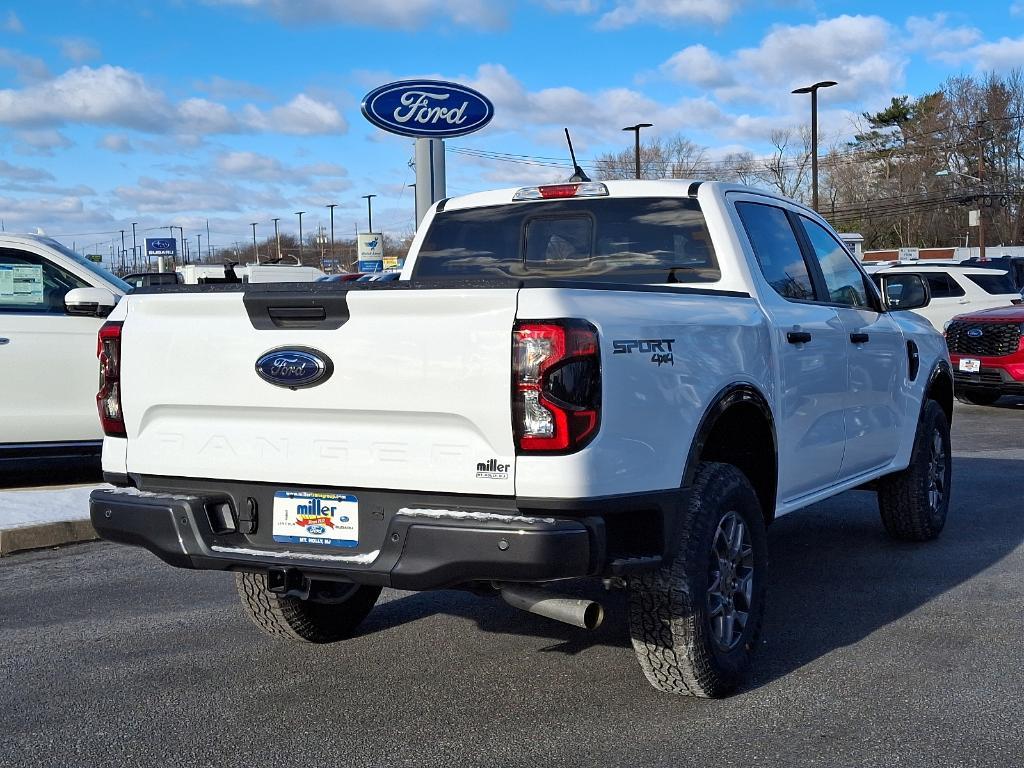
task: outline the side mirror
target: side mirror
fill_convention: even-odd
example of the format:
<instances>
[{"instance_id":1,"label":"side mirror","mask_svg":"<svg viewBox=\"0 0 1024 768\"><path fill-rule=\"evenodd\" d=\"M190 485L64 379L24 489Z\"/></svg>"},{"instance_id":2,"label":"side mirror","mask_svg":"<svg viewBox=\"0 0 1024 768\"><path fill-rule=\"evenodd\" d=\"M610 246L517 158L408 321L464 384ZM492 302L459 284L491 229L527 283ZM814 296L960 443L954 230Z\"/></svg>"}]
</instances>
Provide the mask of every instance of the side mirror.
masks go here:
<instances>
[{"instance_id":1,"label":"side mirror","mask_svg":"<svg viewBox=\"0 0 1024 768\"><path fill-rule=\"evenodd\" d=\"M117 304L118 298L109 290L102 288L92 287L88 288L78 288L68 291L64 299L65 308L69 314L81 316L106 317Z\"/></svg>"},{"instance_id":2,"label":"side mirror","mask_svg":"<svg viewBox=\"0 0 1024 768\"><path fill-rule=\"evenodd\" d=\"M930 289L926 280L922 275L914 273L900 273L880 276L880 285L883 298L887 308L891 311L901 311L919 309L928 305L931 298Z\"/></svg>"}]
</instances>

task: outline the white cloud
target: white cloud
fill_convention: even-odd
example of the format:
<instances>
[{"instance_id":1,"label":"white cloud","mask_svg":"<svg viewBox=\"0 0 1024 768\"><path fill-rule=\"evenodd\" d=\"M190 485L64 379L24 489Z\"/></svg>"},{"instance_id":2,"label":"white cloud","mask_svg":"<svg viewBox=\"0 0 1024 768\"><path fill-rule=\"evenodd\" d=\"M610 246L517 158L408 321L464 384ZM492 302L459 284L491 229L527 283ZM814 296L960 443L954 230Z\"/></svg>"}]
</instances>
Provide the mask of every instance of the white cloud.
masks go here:
<instances>
[{"instance_id":1,"label":"white cloud","mask_svg":"<svg viewBox=\"0 0 1024 768\"><path fill-rule=\"evenodd\" d=\"M1024 2L1015 2L1011 4L1010 9L1010 15L1024 15Z\"/></svg>"},{"instance_id":2,"label":"white cloud","mask_svg":"<svg viewBox=\"0 0 1024 768\"><path fill-rule=\"evenodd\" d=\"M74 145L70 139L55 129L38 129L34 130L24 130L16 131L14 135L19 142L19 150L28 153L48 156L53 155L55 150L68 148Z\"/></svg>"},{"instance_id":3,"label":"white cloud","mask_svg":"<svg viewBox=\"0 0 1024 768\"><path fill-rule=\"evenodd\" d=\"M50 181L54 180L53 175L42 169L13 165L3 160L0 160L0 178L7 180L33 182Z\"/></svg>"},{"instance_id":4,"label":"white cloud","mask_svg":"<svg viewBox=\"0 0 1024 768\"><path fill-rule=\"evenodd\" d=\"M680 81L689 82L702 87L718 88L733 84L734 80L722 57L705 46L699 44L687 47L675 54L660 66L661 71L673 79Z\"/></svg>"},{"instance_id":5,"label":"white cloud","mask_svg":"<svg viewBox=\"0 0 1024 768\"><path fill-rule=\"evenodd\" d=\"M41 59L8 49L0 49L0 68L9 68L14 70L19 79L23 82L32 82L49 78L49 72L45 62Z\"/></svg>"},{"instance_id":6,"label":"white cloud","mask_svg":"<svg viewBox=\"0 0 1024 768\"><path fill-rule=\"evenodd\" d=\"M120 67L106 65L99 68L82 67L70 70L51 80L18 90L0 90L0 122L12 125L58 125L70 122L104 125L113 124L145 130L156 131L162 130L170 116L169 106L163 94L147 85L141 76Z\"/></svg>"},{"instance_id":7,"label":"white cloud","mask_svg":"<svg viewBox=\"0 0 1024 768\"><path fill-rule=\"evenodd\" d=\"M14 33L20 33L24 32L24 26L14 10L9 10L1 26L4 31Z\"/></svg>"},{"instance_id":8,"label":"white cloud","mask_svg":"<svg viewBox=\"0 0 1024 768\"><path fill-rule=\"evenodd\" d=\"M95 68L84 66L72 69L54 78L31 84L21 89L0 89L0 124L25 127L53 127L71 123L118 127L159 134L177 134L183 138L191 137L194 145L202 135L259 132L301 135L336 134L347 131L347 123L334 104L301 93L286 104L264 109L249 104L235 112L221 103L198 97L187 98L175 104L160 90L152 86L138 73L116 66L105 65ZM0 66L5 62L0 48Z\"/></svg>"},{"instance_id":9,"label":"white cloud","mask_svg":"<svg viewBox=\"0 0 1024 768\"><path fill-rule=\"evenodd\" d=\"M744 3L744 0L626 0L616 4L615 8L602 16L598 23L599 28L615 29L642 22L651 22L663 25L675 25L693 23L721 25L729 21Z\"/></svg>"},{"instance_id":10,"label":"white cloud","mask_svg":"<svg viewBox=\"0 0 1024 768\"><path fill-rule=\"evenodd\" d=\"M1024 36L1016 38L1003 37L997 41L982 43L972 47L959 56L955 56L955 60L974 62L977 71L993 70L1005 72L1010 69L1024 67Z\"/></svg>"},{"instance_id":11,"label":"white cloud","mask_svg":"<svg viewBox=\"0 0 1024 768\"><path fill-rule=\"evenodd\" d=\"M62 56L76 64L80 64L100 57L101 53L97 45L93 42L85 38L77 37L64 37L57 40L57 42Z\"/></svg>"},{"instance_id":12,"label":"white cloud","mask_svg":"<svg viewBox=\"0 0 1024 768\"><path fill-rule=\"evenodd\" d=\"M982 37L981 31L977 28L965 26L950 26L949 15L945 13L938 13L929 18L913 16L907 19L905 26L910 36L905 45L910 50L922 50L935 52L961 50L978 42Z\"/></svg>"},{"instance_id":13,"label":"white cloud","mask_svg":"<svg viewBox=\"0 0 1024 768\"><path fill-rule=\"evenodd\" d=\"M283 168L280 162L275 158L248 151L235 151L222 154L216 161L216 166L219 171L227 174L249 178L279 180L283 173Z\"/></svg>"},{"instance_id":14,"label":"white cloud","mask_svg":"<svg viewBox=\"0 0 1024 768\"><path fill-rule=\"evenodd\" d=\"M247 107L244 114L249 125L264 131L297 135L344 133L348 128L347 123L334 105L314 99L304 94L299 94L286 105L275 107L266 112L261 111L251 106Z\"/></svg>"},{"instance_id":15,"label":"white cloud","mask_svg":"<svg viewBox=\"0 0 1024 768\"><path fill-rule=\"evenodd\" d=\"M348 25L374 26L388 28L416 29L435 21L448 21L458 25L479 28L497 28L505 23L509 0L373 0L369 2L362 0L205 0L210 5L245 8L270 15L282 22L290 24L309 23L320 25L327 23L344 23Z\"/></svg>"},{"instance_id":16,"label":"white cloud","mask_svg":"<svg viewBox=\"0 0 1024 768\"><path fill-rule=\"evenodd\" d=\"M679 80L714 89L715 98L727 103L771 104L788 95L791 89L825 79L836 80L840 86L821 93L825 100L854 101L879 94L889 94L902 82L906 61L894 43L895 31L889 23L877 16L852 16L845 15L812 24L776 25L764 36L758 46L739 50L724 58L696 45L684 49L662 64L660 71Z\"/></svg>"},{"instance_id":17,"label":"white cloud","mask_svg":"<svg viewBox=\"0 0 1024 768\"><path fill-rule=\"evenodd\" d=\"M106 134L97 141L97 146L113 152L125 154L133 152L134 148L128 137L122 134Z\"/></svg>"},{"instance_id":18,"label":"white cloud","mask_svg":"<svg viewBox=\"0 0 1024 768\"><path fill-rule=\"evenodd\" d=\"M556 12L566 12L578 14L587 14L592 13L598 9L598 0L534 0L549 10Z\"/></svg>"}]
</instances>

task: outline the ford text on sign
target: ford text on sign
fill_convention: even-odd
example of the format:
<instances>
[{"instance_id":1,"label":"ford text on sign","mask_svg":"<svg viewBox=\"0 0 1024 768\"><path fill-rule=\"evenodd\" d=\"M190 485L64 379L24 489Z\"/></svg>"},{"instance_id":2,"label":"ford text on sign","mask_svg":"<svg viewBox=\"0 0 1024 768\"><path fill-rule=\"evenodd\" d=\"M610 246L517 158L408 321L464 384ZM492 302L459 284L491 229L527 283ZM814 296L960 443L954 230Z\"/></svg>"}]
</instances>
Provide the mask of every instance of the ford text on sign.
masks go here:
<instances>
[{"instance_id":1,"label":"ford text on sign","mask_svg":"<svg viewBox=\"0 0 1024 768\"><path fill-rule=\"evenodd\" d=\"M450 82L426 80L410 80L391 83L380 87L367 94L362 103L362 112L369 121L386 131L405 136L439 138L461 136L478 130L490 122L494 113L493 105L486 97L472 89Z\"/></svg>"}]
</instances>

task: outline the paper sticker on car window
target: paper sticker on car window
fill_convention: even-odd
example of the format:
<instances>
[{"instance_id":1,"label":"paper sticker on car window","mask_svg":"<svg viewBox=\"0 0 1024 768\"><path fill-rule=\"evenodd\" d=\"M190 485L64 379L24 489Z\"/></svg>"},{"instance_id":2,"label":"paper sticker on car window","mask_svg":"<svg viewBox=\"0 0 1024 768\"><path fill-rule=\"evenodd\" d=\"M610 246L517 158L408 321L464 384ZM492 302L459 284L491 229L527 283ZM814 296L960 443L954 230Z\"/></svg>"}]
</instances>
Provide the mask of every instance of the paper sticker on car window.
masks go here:
<instances>
[{"instance_id":1,"label":"paper sticker on car window","mask_svg":"<svg viewBox=\"0 0 1024 768\"><path fill-rule=\"evenodd\" d=\"M0 265L0 305L7 304L42 304L44 300L43 265Z\"/></svg>"}]
</instances>

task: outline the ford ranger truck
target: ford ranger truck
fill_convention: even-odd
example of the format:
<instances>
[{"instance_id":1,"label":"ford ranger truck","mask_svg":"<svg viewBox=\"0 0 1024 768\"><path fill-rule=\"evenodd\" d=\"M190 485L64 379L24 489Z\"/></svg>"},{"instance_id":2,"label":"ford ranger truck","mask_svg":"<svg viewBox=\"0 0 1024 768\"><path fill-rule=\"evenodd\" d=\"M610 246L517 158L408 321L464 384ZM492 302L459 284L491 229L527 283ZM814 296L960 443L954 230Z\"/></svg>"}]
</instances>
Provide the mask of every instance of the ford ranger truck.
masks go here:
<instances>
[{"instance_id":1,"label":"ford ranger truck","mask_svg":"<svg viewBox=\"0 0 1024 768\"><path fill-rule=\"evenodd\" d=\"M91 520L105 539L145 547L175 567L234 571L242 605L257 626L273 636L318 644L353 634L386 586L410 591L463 587L581 627L596 627L604 614L600 603L565 596L564 581L589 578L629 590L629 628L641 670L662 691L708 697L725 695L740 683L756 648L766 603L766 526L774 519L852 488L873 488L886 531L896 538L924 542L941 533L949 504L953 377L943 338L921 316L891 309L830 227L809 208L763 191L707 181L605 181L498 190L438 201L426 215L397 282L184 286L138 291L124 299L99 334L104 477L119 488L92 493ZM900 311L928 304L928 286L919 278L902 285Z\"/></svg>"}]
</instances>

